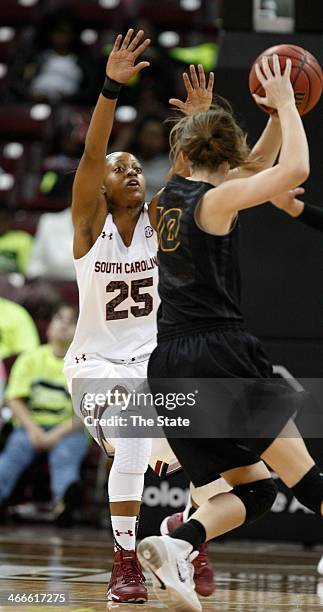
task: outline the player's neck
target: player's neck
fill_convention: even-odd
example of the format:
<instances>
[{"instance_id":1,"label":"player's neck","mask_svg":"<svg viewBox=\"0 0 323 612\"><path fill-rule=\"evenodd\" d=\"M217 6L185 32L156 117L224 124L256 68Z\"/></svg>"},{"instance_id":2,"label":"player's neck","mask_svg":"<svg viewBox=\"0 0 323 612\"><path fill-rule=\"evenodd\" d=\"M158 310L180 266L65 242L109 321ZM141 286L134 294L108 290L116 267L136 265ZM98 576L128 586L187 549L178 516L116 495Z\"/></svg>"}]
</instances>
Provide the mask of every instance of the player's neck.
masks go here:
<instances>
[{"instance_id":1,"label":"player's neck","mask_svg":"<svg viewBox=\"0 0 323 612\"><path fill-rule=\"evenodd\" d=\"M126 205L122 207L114 208L113 205L110 209L114 222L123 224L136 223L142 211L144 202L141 203L129 205L130 206Z\"/></svg>"},{"instance_id":2,"label":"player's neck","mask_svg":"<svg viewBox=\"0 0 323 612\"><path fill-rule=\"evenodd\" d=\"M200 169L192 170L191 173L190 179L196 181L201 181L209 183L215 186L225 181L227 177L227 173L228 173L226 168L218 168L217 170L213 171L209 169Z\"/></svg>"}]
</instances>

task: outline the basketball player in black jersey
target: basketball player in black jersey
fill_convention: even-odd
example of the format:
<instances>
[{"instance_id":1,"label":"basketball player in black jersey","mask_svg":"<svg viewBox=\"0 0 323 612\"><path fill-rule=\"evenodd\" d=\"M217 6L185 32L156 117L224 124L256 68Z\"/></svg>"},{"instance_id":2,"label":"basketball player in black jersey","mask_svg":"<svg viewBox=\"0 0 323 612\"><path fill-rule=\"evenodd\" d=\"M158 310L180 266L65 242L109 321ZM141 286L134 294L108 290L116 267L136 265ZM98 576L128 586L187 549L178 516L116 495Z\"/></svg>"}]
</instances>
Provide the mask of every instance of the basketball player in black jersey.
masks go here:
<instances>
[{"instance_id":1,"label":"basketball player in black jersey","mask_svg":"<svg viewBox=\"0 0 323 612\"><path fill-rule=\"evenodd\" d=\"M274 388L271 365L258 340L245 331L239 305L240 289L238 245L238 212L265 202L305 181L309 173L309 158L307 140L295 103L290 79L291 63L287 61L285 72L281 74L278 57L274 55L274 73L270 69L267 58L256 69L258 78L265 89L266 97L255 96L256 101L277 109L281 124L283 141L278 165L257 174L251 174L247 164L248 152L244 135L228 110L217 108L181 120L172 131L171 143L174 154L183 156L190 163L191 173L189 180L179 176L172 177L159 198L160 221L159 226L159 288L161 303L158 319L158 345L150 358L149 375L152 389L158 388L158 378L202 378L256 378L265 390ZM259 518L272 507L277 491L262 458L274 469L300 502L322 516L323 475L310 456L290 416L295 412L292 404L275 422L276 430L271 438L223 439L169 438L169 442L183 467L195 485L200 486L212 480L220 472L233 488L231 492L221 494L202 504L189 520L171 534L146 538L139 546L139 555L142 563L151 573L158 597L171 605L173 610L202 610L194 591L190 560L200 544ZM208 427L212 429L212 412L217 410L216 397L214 405L209 407ZM177 415L185 416L185 408L177 407Z\"/></svg>"}]
</instances>

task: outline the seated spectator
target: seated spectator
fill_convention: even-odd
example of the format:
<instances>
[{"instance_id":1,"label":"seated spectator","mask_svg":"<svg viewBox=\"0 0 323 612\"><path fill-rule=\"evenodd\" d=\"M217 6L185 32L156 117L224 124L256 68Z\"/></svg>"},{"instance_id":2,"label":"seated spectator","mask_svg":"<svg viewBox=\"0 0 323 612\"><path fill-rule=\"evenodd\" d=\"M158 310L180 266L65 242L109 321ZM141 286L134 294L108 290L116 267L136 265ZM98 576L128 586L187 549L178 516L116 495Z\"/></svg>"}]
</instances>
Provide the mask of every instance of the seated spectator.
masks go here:
<instances>
[{"instance_id":1,"label":"seated spectator","mask_svg":"<svg viewBox=\"0 0 323 612\"><path fill-rule=\"evenodd\" d=\"M24 100L36 102L48 102L54 104L63 101L76 102L80 104L91 103L95 86L96 73L94 60L91 58L89 49L81 44L79 23L76 13L71 9L64 7L47 14L37 27L35 39L18 52L16 61L12 68L11 89L18 101Z\"/></svg>"},{"instance_id":2,"label":"seated spectator","mask_svg":"<svg viewBox=\"0 0 323 612\"><path fill-rule=\"evenodd\" d=\"M4 359L35 348L39 345L39 339L36 327L28 311L22 306L12 301L0 297L0 359Z\"/></svg>"},{"instance_id":3,"label":"seated spectator","mask_svg":"<svg viewBox=\"0 0 323 612\"><path fill-rule=\"evenodd\" d=\"M48 328L48 344L42 345L19 356L12 368L5 396L12 411L14 428L7 441L4 449L0 455L0 503L5 504L14 488L18 479L23 472L33 461L38 453L47 450L53 500L53 517L59 525L72 524L74 513L80 503L80 489L79 484L81 463L88 450L88 439L81 422L73 416L72 404L63 372L63 359L74 334L77 318L75 309L66 305L61 305L53 316Z\"/></svg>"},{"instance_id":4,"label":"seated spectator","mask_svg":"<svg viewBox=\"0 0 323 612\"><path fill-rule=\"evenodd\" d=\"M12 229L12 223L13 211L6 206L2 204L0 208L0 273L17 273L25 274L26 266L31 254L33 239L31 235L28 232L20 230Z\"/></svg>"},{"instance_id":5,"label":"seated spectator","mask_svg":"<svg viewBox=\"0 0 323 612\"><path fill-rule=\"evenodd\" d=\"M147 115L142 117L132 126L127 126L120 130L113 144L113 150L117 150L132 151L142 164L146 178L146 201L149 202L156 193L164 186L170 166L168 151L168 134L162 117L157 115Z\"/></svg>"},{"instance_id":6,"label":"seated spectator","mask_svg":"<svg viewBox=\"0 0 323 612\"><path fill-rule=\"evenodd\" d=\"M43 174L41 179L40 188L41 193L52 197L65 198L67 202L71 202L71 192L76 168L83 153L85 139L90 119L90 113L86 111L73 111L69 108L65 107L61 114L55 133L55 141L52 153L45 158L42 165Z\"/></svg>"},{"instance_id":7,"label":"seated spectator","mask_svg":"<svg viewBox=\"0 0 323 612\"><path fill-rule=\"evenodd\" d=\"M46 213L41 216L34 239L34 245L31 257L27 266L26 275L28 279L39 278L43 278L55 280L75 280L75 269L74 269L72 248L73 240L73 227L70 208L57 213Z\"/></svg>"},{"instance_id":8,"label":"seated spectator","mask_svg":"<svg viewBox=\"0 0 323 612\"><path fill-rule=\"evenodd\" d=\"M155 108L150 107L150 111L154 111L158 103L159 111L164 111L168 108L169 92L174 92L175 88L175 74L172 65L173 62L165 48L160 45L157 29L152 21L143 17L138 17L132 24L136 31L143 29L146 37L151 39L151 44L144 51L141 56L141 59L150 62L149 70L140 72L129 80L124 88L122 88L119 98L119 104L132 105L140 109L143 102L147 101L147 97L152 100ZM103 50L105 59L107 49Z\"/></svg>"}]
</instances>

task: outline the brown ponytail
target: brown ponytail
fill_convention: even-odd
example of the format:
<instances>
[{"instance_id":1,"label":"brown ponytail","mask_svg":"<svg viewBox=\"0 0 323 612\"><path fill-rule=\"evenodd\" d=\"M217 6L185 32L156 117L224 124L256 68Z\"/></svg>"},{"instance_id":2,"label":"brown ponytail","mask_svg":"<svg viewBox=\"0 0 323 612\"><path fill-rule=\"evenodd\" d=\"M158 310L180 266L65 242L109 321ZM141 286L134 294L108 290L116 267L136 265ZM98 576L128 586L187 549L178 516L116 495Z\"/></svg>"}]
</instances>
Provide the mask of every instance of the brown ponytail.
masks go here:
<instances>
[{"instance_id":1,"label":"brown ponytail","mask_svg":"<svg viewBox=\"0 0 323 612\"><path fill-rule=\"evenodd\" d=\"M222 162L228 162L231 168L245 166L254 167L258 163L248 161L250 150L247 144L247 137L234 118L230 105L224 99L225 107L217 105L212 107L209 111L182 118L171 130L170 137L171 156L175 160L180 150L185 153L193 167L206 167L215 170Z\"/></svg>"}]
</instances>

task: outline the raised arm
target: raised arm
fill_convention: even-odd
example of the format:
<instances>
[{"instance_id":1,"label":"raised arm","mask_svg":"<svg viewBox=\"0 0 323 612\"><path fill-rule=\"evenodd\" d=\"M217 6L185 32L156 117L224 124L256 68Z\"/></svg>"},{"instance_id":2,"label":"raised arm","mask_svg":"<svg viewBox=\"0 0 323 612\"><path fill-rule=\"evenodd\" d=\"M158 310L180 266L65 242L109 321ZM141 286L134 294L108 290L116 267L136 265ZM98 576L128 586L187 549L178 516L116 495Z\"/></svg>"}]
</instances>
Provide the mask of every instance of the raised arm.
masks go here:
<instances>
[{"instance_id":1,"label":"raised arm","mask_svg":"<svg viewBox=\"0 0 323 612\"><path fill-rule=\"evenodd\" d=\"M263 60L263 74L257 65L257 75L266 92L266 98L255 97L258 102L277 109L282 127L282 147L278 164L272 168L266 170L251 177L224 182L215 189L211 190L204 196L200 214L203 228L216 233L217 215L230 219L237 211L255 206L271 199L283 192L294 188L307 179L309 172L309 156L307 140L303 125L295 104L293 89L290 80L291 62L287 60L285 72L281 75L279 60L277 55L274 55L274 75L270 69L267 58Z\"/></svg>"},{"instance_id":2,"label":"raised arm","mask_svg":"<svg viewBox=\"0 0 323 612\"><path fill-rule=\"evenodd\" d=\"M282 134L280 122L278 114L271 114L265 128L260 137L252 149L248 159L251 163L255 162L255 170L244 168L235 168L229 172L229 179L246 178L273 166L278 156L282 142Z\"/></svg>"},{"instance_id":3,"label":"raised arm","mask_svg":"<svg viewBox=\"0 0 323 612\"><path fill-rule=\"evenodd\" d=\"M73 186L72 203L72 217L75 230L74 245L74 255L77 259L87 253L94 241L93 229L97 216L102 215L102 209L105 205L101 190L105 173L107 148L113 124L116 104L118 93L122 85L144 68L149 66L149 62L144 61L135 65L136 60L150 43L149 38L141 42L144 34L141 29L133 38L134 29L129 29L124 39L118 35L108 59L106 67L106 80L102 92L99 97L92 116L85 143L85 149L77 170Z\"/></svg>"}]
</instances>

